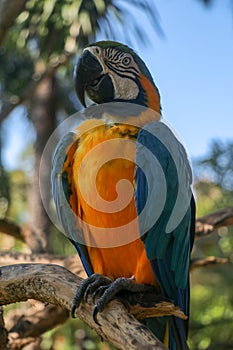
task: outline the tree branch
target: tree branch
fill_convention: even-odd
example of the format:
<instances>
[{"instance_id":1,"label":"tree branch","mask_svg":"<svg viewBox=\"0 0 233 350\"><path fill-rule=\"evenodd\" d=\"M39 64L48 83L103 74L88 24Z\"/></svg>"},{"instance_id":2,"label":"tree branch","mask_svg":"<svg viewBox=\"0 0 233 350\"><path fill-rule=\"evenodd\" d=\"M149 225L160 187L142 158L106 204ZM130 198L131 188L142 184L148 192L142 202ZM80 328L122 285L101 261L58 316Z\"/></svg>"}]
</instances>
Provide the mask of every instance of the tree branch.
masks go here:
<instances>
[{"instance_id":1,"label":"tree branch","mask_svg":"<svg viewBox=\"0 0 233 350\"><path fill-rule=\"evenodd\" d=\"M0 265L30 262L36 262L41 264L27 264L2 267L0 271L0 304L5 304L33 298L45 302L54 303L56 307L52 306L46 307L43 312L31 318L31 316L20 319L18 325L9 332L9 345L13 348L19 345L35 342L35 334L38 336L62 322L67 318L67 312L64 308L70 309L71 302L77 287L82 279L74 275L69 271L58 266L45 264L56 264L67 268L82 277L87 277L77 255L66 257L43 254L26 254L11 252L0 252ZM98 316L102 327L97 326L92 318L93 304L89 300L78 309L78 316L105 339L111 342L120 349L142 349L146 348L165 349L163 345L142 325L129 315L121 304L116 301L112 302L107 310ZM153 294L147 297L147 303L143 304L145 297L138 295L136 297L129 293L121 294L121 300L130 302L129 311L138 319L155 316L174 315L178 317L185 318L184 314L171 303ZM196 220L196 233L198 237L212 233L216 229L222 226L233 226L233 208L226 208ZM26 226L22 228L7 220L0 220L0 231L24 242L31 246L32 236L31 229ZM192 260L190 269L233 262L231 258L206 257L208 258ZM139 327L140 331L134 335L135 327ZM141 331L143 335L139 340L138 335ZM24 327L29 322L31 327ZM63 309L58 309L60 304ZM136 345L131 345L134 340ZM50 314L50 307L53 311Z\"/></svg>"},{"instance_id":2,"label":"tree branch","mask_svg":"<svg viewBox=\"0 0 233 350\"><path fill-rule=\"evenodd\" d=\"M34 299L59 305L70 310L73 297L82 279L62 267L56 265L34 264L21 264L1 267L0 274L0 304L2 305L22 301L29 299ZM77 315L99 334L102 338L112 343L120 349L152 349L162 350L166 349L147 328L130 315L128 313L123 305L117 301L111 302L106 310L99 314L98 317L101 327L94 322L92 315L94 305L92 300L88 300L88 303L82 303L77 311ZM140 318L155 316L172 315L185 319L186 317L181 311L171 303L166 301L158 302L158 296L156 296L155 301L152 308L143 307L137 304L135 299L133 306L129 306L130 312Z\"/></svg>"},{"instance_id":3,"label":"tree branch","mask_svg":"<svg viewBox=\"0 0 233 350\"><path fill-rule=\"evenodd\" d=\"M0 250L0 266L3 266L15 264L33 263L48 264L55 264L66 268L77 275L82 278L86 278L86 273L80 260L77 254L66 257L57 255L45 254L30 254L6 251L2 252Z\"/></svg>"},{"instance_id":4,"label":"tree branch","mask_svg":"<svg viewBox=\"0 0 233 350\"><path fill-rule=\"evenodd\" d=\"M77 275L82 278L87 278L86 273L80 260L78 255L76 254L66 257L58 255L44 254L31 254L14 252L4 251L0 252L0 266L4 266L16 264L32 263L47 264L55 264L64 267ZM231 263L233 262L233 257L222 258L222 257L209 256L205 258L199 258L191 259L190 267L190 271L196 268Z\"/></svg>"},{"instance_id":5,"label":"tree branch","mask_svg":"<svg viewBox=\"0 0 233 350\"><path fill-rule=\"evenodd\" d=\"M43 251L43 248L42 243L40 239L27 224L21 227L13 222L6 219L0 219L0 232L7 234L13 237L14 238L19 240L27 244L27 245L31 250L32 251Z\"/></svg>"},{"instance_id":6,"label":"tree branch","mask_svg":"<svg viewBox=\"0 0 233 350\"><path fill-rule=\"evenodd\" d=\"M221 227L226 226L233 226L233 207L231 207L222 209L210 214L197 219L196 222L196 237L200 237L211 234L215 230ZM14 223L10 221L5 219L0 219L0 232L11 235L11 236L24 242L31 248L32 242L31 244L32 238L32 233L31 228L27 226L21 227Z\"/></svg>"},{"instance_id":7,"label":"tree branch","mask_svg":"<svg viewBox=\"0 0 233 350\"><path fill-rule=\"evenodd\" d=\"M232 259L230 258L224 258L211 256L206 258L200 259L201 258L193 259L191 261L190 269L191 271L195 268L202 267L225 264L230 263L232 263Z\"/></svg>"},{"instance_id":8,"label":"tree branch","mask_svg":"<svg viewBox=\"0 0 233 350\"><path fill-rule=\"evenodd\" d=\"M36 349L41 350L38 346L42 338L43 333L48 331L53 328L66 322L69 316L68 310L61 307L61 306L49 304L45 304L34 299L30 299L27 303L23 303L16 309L12 308L6 312L5 317L5 321L8 332L9 345L12 350L15 349L19 350L25 346L25 344L30 344L30 349L32 350Z\"/></svg>"},{"instance_id":9,"label":"tree branch","mask_svg":"<svg viewBox=\"0 0 233 350\"><path fill-rule=\"evenodd\" d=\"M199 237L211 234L212 232L221 227L226 226L233 226L233 207L228 207L230 208L226 208L216 211L215 212L200 218L196 220L196 237Z\"/></svg>"},{"instance_id":10,"label":"tree branch","mask_svg":"<svg viewBox=\"0 0 233 350\"><path fill-rule=\"evenodd\" d=\"M68 310L61 307L53 305L50 305L37 312L30 315L26 315L21 316L17 323L10 329L9 333L10 345L13 339L12 343L17 339L19 343L21 341L19 340L33 338L34 342L36 340L34 339L39 337L45 332L56 327L57 325L62 324L66 321L69 316Z\"/></svg>"},{"instance_id":11,"label":"tree branch","mask_svg":"<svg viewBox=\"0 0 233 350\"><path fill-rule=\"evenodd\" d=\"M10 333L9 338L9 342L10 350L28 349L33 350L41 350L40 344L42 340L41 338L37 338L37 339L31 337L20 339L22 338L17 338L17 335L14 333ZM6 349L8 350L8 348Z\"/></svg>"}]
</instances>

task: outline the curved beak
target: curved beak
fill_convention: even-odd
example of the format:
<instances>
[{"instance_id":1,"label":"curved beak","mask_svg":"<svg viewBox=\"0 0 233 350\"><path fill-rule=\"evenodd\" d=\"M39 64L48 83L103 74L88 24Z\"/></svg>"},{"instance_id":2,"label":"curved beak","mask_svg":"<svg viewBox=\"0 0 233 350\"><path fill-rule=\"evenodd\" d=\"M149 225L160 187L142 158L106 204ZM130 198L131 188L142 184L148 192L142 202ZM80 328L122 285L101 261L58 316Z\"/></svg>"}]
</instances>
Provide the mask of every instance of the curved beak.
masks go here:
<instances>
[{"instance_id":1,"label":"curved beak","mask_svg":"<svg viewBox=\"0 0 233 350\"><path fill-rule=\"evenodd\" d=\"M77 95L80 101L84 107L86 107L85 100L85 94L86 92L90 99L97 103L110 102L114 97L114 89L112 81L108 74L104 73L102 65L92 52L86 49L80 57L74 70L74 79Z\"/></svg>"}]
</instances>

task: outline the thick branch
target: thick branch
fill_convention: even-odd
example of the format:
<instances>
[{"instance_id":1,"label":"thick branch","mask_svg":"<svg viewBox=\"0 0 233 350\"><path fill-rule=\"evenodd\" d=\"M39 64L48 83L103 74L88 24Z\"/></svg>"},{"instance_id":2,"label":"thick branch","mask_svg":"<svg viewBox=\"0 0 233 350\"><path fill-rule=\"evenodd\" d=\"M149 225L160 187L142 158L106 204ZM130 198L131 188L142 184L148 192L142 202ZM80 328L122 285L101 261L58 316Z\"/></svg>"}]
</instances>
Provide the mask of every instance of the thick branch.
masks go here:
<instances>
[{"instance_id":1,"label":"thick branch","mask_svg":"<svg viewBox=\"0 0 233 350\"><path fill-rule=\"evenodd\" d=\"M43 248L42 243L39 237L33 231L28 225L23 225L25 226L21 227L16 224L15 223L5 219L0 219L0 232L7 234L27 244L27 246L31 249L32 253L34 251L43 251Z\"/></svg>"},{"instance_id":2,"label":"thick branch","mask_svg":"<svg viewBox=\"0 0 233 350\"><path fill-rule=\"evenodd\" d=\"M66 322L69 317L69 313L67 309L62 308L61 306L49 304L45 304L35 300L31 299L29 302L16 309L9 309L5 316L5 321L7 326L8 334L9 344L12 350L16 349L18 350L22 348L26 344L30 344L30 350L39 349L41 348L36 345L41 341L43 333L48 331L53 328ZM7 348L5 346L4 350Z\"/></svg>"},{"instance_id":3,"label":"thick branch","mask_svg":"<svg viewBox=\"0 0 233 350\"><path fill-rule=\"evenodd\" d=\"M76 290L82 279L63 268L55 265L33 264L24 264L20 265L14 265L2 267L0 271L0 304L5 305L5 304L34 299L59 305L70 310L73 297ZM121 303L114 301L110 303L108 308L97 316L101 327L95 323L92 316L93 308L93 303L90 299L87 303L81 304L77 311L79 318L83 320L102 337L112 343L120 349L165 349L164 345L160 343L150 331L133 317L129 315ZM185 318L184 314L171 303L165 302L160 303L156 302L153 308L148 308L148 314L145 307L134 305L130 308L130 312L137 315L138 318L162 315L175 315L179 317Z\"/></svg>"},{"instance_id":4,"label":"thick branch","mask_svg":"<svg viewBox=\"0 0 233 350\"><path fill-rule=\"evenodd\" d=\"M204 236L210 234L215 230L221 227L226 226L233 226L233 207L228 207L230 208L226 208L222 209L210 214L196 220L196 235L197 237Z\"/></svg>"},{"instance_id":5,"label":"thick branch","mask_svg":"<svg viewBox=\"0 0 233 350\"><path fill-rule=\"evenodd\" d=\"M211 233L218 228L225 226L233 226L233 207L228 207L230 208L225 208L205 216L196 220L196 236L199 237L210 234ZM16 224L12 222L5 219L1 219L0 222L0 232L8 234L26 243L30 246L30 242L32 238L32 234L30 228L26 226L21 228Z\"/></svg>"},{"instance_id":6,"label":"thick branch","mask_svg":"<svg viewBox=\"0 0 233 350\"><path fill-rule=\"evenodd\" d=\"M7 251L1 252L0 250L0 266L3 266L15 264L33 263L48 264L54 264L65 267L72 272L78 275L79 277L86 278L86 274L84 270L83 266L77 254L66 257L57 255L43 254L30 254L15 252L11 252Z\"/></svg>"},{"instance_id":7,"label":"thick branch","mask_svg":"<svg viewBox=\"0 0 233 350\"><path fill-rule=\"evenodd\" d=\"M13 333L10 333L9 336L9 342L10 350L28 349L33 350L41 350L40 344L42 340L41 338L35 338L31 337L20 339L22 338L17 338L17 334ZM6 349L8 350L8 348Z\"/></svg>"},{"instance_id":8,"label":"thick branch","mask_svg":"<svg viewBox=\"0 0 233 350\"><path fill-rule=\"evenodd\" d=\"M24 233L22 228L21 228L16 224L12 222L5 219L0 219L0 232L7 234L13 237L22 241L25 241L24 237Z\"/></svg>"},{"instance_id":9,"label":"thick branch","mask_svg":"<svg viewBox=\"0 0 233 350\"><path fill-rule=\"evenodd\" d=\"M30 338L28 337L37 338L45 332L55 327L60 324L63 324L67 319L69 315L68 310L58 306L51 305L46 308L35 313L31 315L21 316L19 322L16 323L13 328L10 329L10 333L16 333L18 338Z\"/></svg>"},{"instance_id":10,"label":"thick branch","mask_svg":"<svg viewBox=\"0 0 233 350\"><path fill-rule=\"evenodd\" d=\"M1 252L0 250L0 266L3 266L15 264L33 263L48 264L55 264L64 267L77 275L82 278L86 278L86 273L80 260L77 254L66 257L57 255L43 254L30 254L14 252L5 251ZM204 258L199 258L191 259L190 270L191 271L196 268L231 263L233 262L233 258L231 257L224 258L220 257L211 256Z\"/></svg>"}]
</instances>

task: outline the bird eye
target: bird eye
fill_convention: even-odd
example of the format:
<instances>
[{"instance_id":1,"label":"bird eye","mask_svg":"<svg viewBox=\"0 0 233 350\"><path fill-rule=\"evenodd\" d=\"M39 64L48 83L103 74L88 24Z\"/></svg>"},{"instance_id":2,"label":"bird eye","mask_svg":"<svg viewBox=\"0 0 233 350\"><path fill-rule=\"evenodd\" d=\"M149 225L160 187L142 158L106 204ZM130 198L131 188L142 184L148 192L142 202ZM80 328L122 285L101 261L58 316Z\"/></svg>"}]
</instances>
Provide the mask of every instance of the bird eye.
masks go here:
<instances>
[{"instance_id":1,"label":"bird eye","mask_svg":"<svg viewBox=\"0 0 233 350\"><path fill-rule=\"evenodd\" d=\"M128 66L131 62L131 58L129 57L124 57L122 61L122 63L126 66Z\"/></svg>"}]
</instances>

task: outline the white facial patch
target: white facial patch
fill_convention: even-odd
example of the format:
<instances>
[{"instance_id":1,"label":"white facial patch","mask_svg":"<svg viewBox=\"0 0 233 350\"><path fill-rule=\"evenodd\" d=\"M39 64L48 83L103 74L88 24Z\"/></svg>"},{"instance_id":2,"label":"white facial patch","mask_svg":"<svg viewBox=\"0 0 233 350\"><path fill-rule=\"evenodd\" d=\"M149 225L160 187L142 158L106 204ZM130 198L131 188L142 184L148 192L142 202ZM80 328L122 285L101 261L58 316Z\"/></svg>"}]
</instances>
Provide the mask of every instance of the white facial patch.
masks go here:
<instances>
[{"instance_id":1,"label":"white facial patch","mask_svg":"<svg viewBox=\"0 0 233 350\"><path fill-rule=\"evenodd\" d=\"M108 74L112 81L114 88L115 95L114 96L115 99L130 100L136 99L139 93L139 88L134 78L139 75L139 69L133 58L129 53L121 52L117 49L113 48L102 48L98 46L92 46L83 50L87 50L93 54L99 62L103 70L103 74Z\"/></svg>"},{"instance_id":2,"label":"white facial patch","mask_svg":"<svg viewBox=\"0 0 233 350\"><path fill-rule=\"evenodd\" d=\"M109 76L111 77L114 87L115 95L115 99L116 99L132 100L137 98L139 91L138 85L131 79L126 77L122 77L118 75L114 72L113 71L109 71Z\"/></svg>"}]
</instances>

